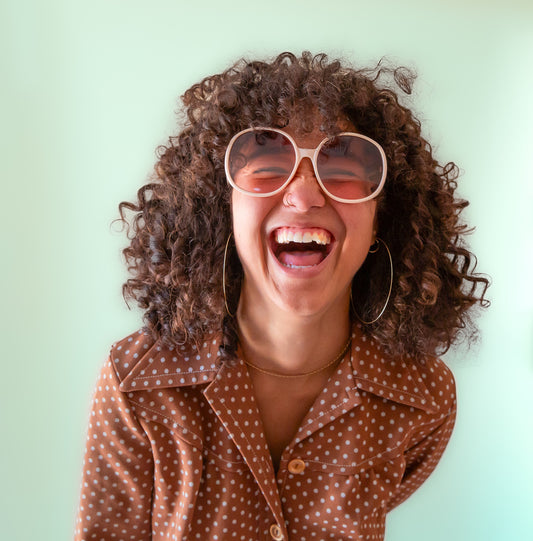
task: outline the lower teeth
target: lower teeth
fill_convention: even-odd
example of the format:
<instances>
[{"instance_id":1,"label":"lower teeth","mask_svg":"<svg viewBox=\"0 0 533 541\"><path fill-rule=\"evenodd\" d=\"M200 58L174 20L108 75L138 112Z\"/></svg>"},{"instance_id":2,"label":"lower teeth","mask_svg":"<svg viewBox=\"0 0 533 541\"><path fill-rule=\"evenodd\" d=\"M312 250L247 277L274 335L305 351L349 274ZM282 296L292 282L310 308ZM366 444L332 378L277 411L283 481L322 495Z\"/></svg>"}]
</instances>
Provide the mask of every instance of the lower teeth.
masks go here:
<instances>
[{"instance_id":1,"label":"lower teeth","mask_svg":"<svg viewBox=\"0 0 533 541\"><path fill-rule=\"evenodd\" d=\"M303 266L290 264L280 263L287 268L295 269L299 269L310 268L318 265L307 265Z\"/></svg>"}]
</instances>

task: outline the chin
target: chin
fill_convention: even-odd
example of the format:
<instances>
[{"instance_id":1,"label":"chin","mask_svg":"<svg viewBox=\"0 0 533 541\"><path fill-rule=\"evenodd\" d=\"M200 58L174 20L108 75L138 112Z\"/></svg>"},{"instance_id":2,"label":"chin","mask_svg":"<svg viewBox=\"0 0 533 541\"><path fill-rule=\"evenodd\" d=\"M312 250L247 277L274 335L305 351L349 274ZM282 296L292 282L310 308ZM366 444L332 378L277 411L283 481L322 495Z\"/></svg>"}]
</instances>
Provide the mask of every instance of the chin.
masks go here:
<instances>
[{"instance_id":1,"label":"chin","mask_svg":"<svg viewBox=\"0 0 533 541\"><path fill-rule=\"evenodd\" d=\"M275 304L283 311L296 317L314 317L323 315L341 306L348 305L343 296L328 300L324 298L323 290L316 290L311 294L296 293L292 294L286 293L275 300Z\"/></svg>"}]
</instances>

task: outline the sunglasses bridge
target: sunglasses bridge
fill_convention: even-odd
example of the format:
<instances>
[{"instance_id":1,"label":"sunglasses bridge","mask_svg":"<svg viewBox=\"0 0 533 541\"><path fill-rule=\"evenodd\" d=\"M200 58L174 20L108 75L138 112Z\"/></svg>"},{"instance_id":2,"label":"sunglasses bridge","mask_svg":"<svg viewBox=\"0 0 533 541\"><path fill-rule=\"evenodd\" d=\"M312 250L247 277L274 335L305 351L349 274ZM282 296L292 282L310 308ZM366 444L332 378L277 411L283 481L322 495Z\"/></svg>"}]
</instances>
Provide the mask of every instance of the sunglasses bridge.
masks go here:
<instances>
[{"instance_id":1,"label":"sunglasses bridge","mask_svg":"<svg viewBox=\"0 0 533 541\"><path fill-rule=\"evenodd\" d=\"M324 143L322 142L314 149L300 148L295 145L296 155L294 169L292 174L287 180L284 185L286 189L297 175L298 171L302 162L304 158L308 158L312 166L313 174L317 183L323 192L327 195L329 195L320 181L319 176L317 163L315 163L315 156L317 153L317 149Z\"/></svg>"}]
</instances>

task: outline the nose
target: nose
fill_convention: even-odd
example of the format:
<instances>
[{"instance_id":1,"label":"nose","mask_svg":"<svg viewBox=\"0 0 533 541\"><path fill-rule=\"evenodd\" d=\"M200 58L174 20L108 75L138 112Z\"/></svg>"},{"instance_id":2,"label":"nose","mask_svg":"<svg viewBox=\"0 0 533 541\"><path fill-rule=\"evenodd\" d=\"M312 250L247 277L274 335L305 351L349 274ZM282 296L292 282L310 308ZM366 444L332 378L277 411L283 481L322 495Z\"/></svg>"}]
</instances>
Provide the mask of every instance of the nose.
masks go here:
<instances>
[{"instance_id":1,"label":"nose","mask_svg":"<svg viewBox=\"0 0 533 541\"><path fill-rule=\"evenodd\" d=\"M311 160L307 157L302 159L296 172L295 175L285 190L284 201L286 205L294 208L300 212L305 212L314 207L318 208L324 206L326 202L326 197L317 180Z\"/></svg>"}]
</instances>

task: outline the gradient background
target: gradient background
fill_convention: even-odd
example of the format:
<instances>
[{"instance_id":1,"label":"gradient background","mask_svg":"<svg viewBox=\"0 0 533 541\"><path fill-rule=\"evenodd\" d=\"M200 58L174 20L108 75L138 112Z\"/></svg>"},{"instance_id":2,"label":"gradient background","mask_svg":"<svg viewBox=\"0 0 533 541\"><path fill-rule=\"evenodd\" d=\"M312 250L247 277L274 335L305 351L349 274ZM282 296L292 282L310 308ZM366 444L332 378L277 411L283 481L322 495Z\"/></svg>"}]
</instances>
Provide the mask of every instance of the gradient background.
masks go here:
<instances>
[{"instance_id":1,"label":"gradient background","mask_svg":"<svg viewBox=\"0 0 533 541\"><path fill-rule=\"evenodd\" d=\"M120 200L131 199L154 165L155 148L174 130L178 95L203 76L222 70L240 56L266 57L284 50L326 52L372 66L382 55L416 69L420 76L411 102L440 161L456 160L462 170L459 194L472 201L464 217L477 228L469 241L479 260L479 270L492 276L491 307L479 320L483 339L471 349L458 349L445 356L456 375L460 402L456 429L447 452L434 475L411 499L389 515L386 541L492 541L529 539L533 530L532 471L532 245L533 7L527 0L355 1L211 1L36 1L4 0L0 6L2 223L0 465L0 539L62 541L72 537L89 404L96 375L113 341L140 327L140 312L126 310L119 290L126 275L120 253L126 238L112 226Z\"/></svg>"}]
</instances>

